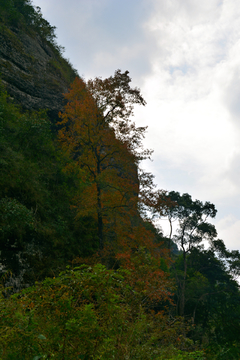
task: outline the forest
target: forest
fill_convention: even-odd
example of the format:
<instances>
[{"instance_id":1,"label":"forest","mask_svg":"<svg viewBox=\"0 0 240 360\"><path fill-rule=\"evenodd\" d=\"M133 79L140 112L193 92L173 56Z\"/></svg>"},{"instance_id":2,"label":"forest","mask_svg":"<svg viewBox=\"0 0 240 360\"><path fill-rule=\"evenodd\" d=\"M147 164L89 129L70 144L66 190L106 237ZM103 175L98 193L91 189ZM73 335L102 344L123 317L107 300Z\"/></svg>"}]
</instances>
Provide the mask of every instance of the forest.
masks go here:
<instances>
[{"instance_id":1,"label":"forest","mask_svg":"<svg viewBox=\"0 0 240 360\"><path fill-rule=\"evenodd\" d=\"M138 127L134 121L134 107L147 105L139 88L132 88L129 71L116 70L113 75L105 79L99 77L86 81L78 76L70 83L57 119L50 118L47 109L26 110L7 93L3 80L0 84L0 319L0 360L74 359L95 360L125 359L160 360L208 359L227 360L240 359L240 291L238 282L240 271L240 253L236 250L228 250L211 221L218 214L214 204L192 199L191 195L156 188L153 175L142 168L142 161L151 158L152 151L142 146L147 127ZM0 1L0 14L1 26L10 29L15 26L22 31L38 35L63 57L61 49L56 42L55 29L42 16L40 8L35 8L29 0ZM166 219L169 223L169 234L165 235L155 224L157 219ZM173 223L177 225L177 230L173 232Z\"/></svg>"}]
</instances>

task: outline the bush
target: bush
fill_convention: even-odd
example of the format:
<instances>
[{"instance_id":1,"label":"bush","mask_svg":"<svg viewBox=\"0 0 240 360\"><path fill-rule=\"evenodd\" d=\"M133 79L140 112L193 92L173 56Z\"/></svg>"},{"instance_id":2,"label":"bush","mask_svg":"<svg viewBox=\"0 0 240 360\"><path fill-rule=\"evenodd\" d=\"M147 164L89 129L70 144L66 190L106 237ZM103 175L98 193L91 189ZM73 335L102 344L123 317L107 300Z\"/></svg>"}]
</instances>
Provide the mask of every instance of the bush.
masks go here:
<instances>
[{"instance_id":1,"label":"bush","mask_svg":"<svg viewBox=\"0 0 240 360\"><path fill-rule=\"evenodd\" d=\"M15 359L34 360L47 358L62 359L140 359L144 360L151 359L164 359L159 356L164 352L163 341L160 345L159 339L162 337L164 317L160 319L156 327L151 314L147 314L137 299L141 298L137 292L132 289L127 280L129 275L127 270L120 269L117 271L107 270L103 265L99 264L92 267L83 265L73 270L68 269L60 274L58 278L48 278L42 283L37 283L32 287L12 296L8 299L2 298L0 304L0 359ZM177 355L176 359L204 359L195 353L187 355L174 351Z\"/></svg>"}]
</instances>

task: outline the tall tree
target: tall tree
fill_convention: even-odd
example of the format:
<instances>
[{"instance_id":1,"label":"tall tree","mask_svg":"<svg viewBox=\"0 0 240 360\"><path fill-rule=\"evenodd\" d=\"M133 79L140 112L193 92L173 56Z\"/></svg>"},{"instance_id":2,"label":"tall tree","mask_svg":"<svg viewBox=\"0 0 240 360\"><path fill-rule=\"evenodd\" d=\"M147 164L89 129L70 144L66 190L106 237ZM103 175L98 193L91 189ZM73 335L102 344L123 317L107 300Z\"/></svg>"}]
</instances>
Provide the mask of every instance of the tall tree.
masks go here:
<instances>
[{"instance_id":1,"label":"tall tree","mask_svg":"<svg viewBox=\"0 0 240 360\"><path fill-rule=\"evenodd\" d=\"M193 201L189 194L183 194L182 196L177 192L172 191L168 194L172 200L177 202L177 206L174 211L175 215L178 219L179 223L179 227L177 231L177 235L174 236L174 240L178 243L182 252L183 262L183 270L182 279L178 281L180 293L179 300L179 312L182 317L184 315L185 301L185 295L187 272L188 261L187 257L193 249L200 246L203 240L211 241L218 235L214 226L207 222L208 217L215 218L217 211L213 203L207 202L203 203L198 200Z\"/></svg>"},{"instance_id":2,"label":"tall tree","mask_svg":"<svg viewBox=\"0 0 240 360\"><path fill-rule=\"evenodd\" d=\"M196 248L201 248L203 240L207 240L211 243L217 235L214 225L207 222L208 217L213 218L216 216L217 211L213 203L207 202L203 203L198 200L193 201L191 196L186 193L182 195L178 192L173 191L169 192L163 191L156 191L146 197L145 203L152 208L153 215L157 214L161 217L167 217L170 224L169 248L171 244L172 230L172 222L177 219L178 223L177 233L173 237L174 242L180 247L183 267L181 273L176 272L176 274L179 290L179 315L184 316L186 284L188 261L188 255Z\"/></svg>"},{"instance_id":3,"label":"tall tree","mask_svg":"<svg viewBox=\"0 0 240 360\"><path fill-rule=\"evenodd\" d=\"M87 215L96 216L98 227L99 249L103 250L105 232L103 226L112 221L113 217L117 210L128 209L137 209L138 181L137 169L139 161L149 156L151 152L143 150L141 141L144 135L145 128L136 126L131 120L133 113L133 106L137 104L146 105L138 88L133 89L130 85L131 80L127 71L123 73L118 69L114 76L104 80L100 78L89 80L86 85L83 80L76 78L69 91L65 96L68 102L60 116L62 120L59 124L61 127L59 131L59 140L63 149L68 153L80 170L79 175L83 182L81 190L74 201L78 209L78 216Z\"/></svg>"}]
</instances>

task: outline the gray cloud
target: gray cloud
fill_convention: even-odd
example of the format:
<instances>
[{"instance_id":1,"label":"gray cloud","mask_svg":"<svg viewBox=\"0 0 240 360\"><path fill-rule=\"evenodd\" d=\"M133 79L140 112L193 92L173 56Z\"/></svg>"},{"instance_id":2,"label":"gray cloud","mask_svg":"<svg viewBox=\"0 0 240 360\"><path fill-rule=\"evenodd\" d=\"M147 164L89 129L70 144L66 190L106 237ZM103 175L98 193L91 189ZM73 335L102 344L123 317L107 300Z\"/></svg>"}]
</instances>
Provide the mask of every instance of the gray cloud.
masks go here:
<instances>
[{"instance_id":1,"label":"gray cloud","mask_svg":"<svg viewBox=\"0 0 240 360\"><path fill-rule=\"evenodd\" d=\"M229 165L228 171L226 171L226 175L230 180L234 186L238 189L239 188L240 180L240 149L238 149L238 152L234 153L230 160ZM240 202L237 203L240 204ZM239 196L240 198L240 193Z\"/></svg>"},{"instance_id":2,"label":"gray cloud","mask_svg":"<svg viewBox=\"0 0 240 360\"><path fill-rule=\"evenodd\" d=\"M240 65L238 65L230 72L232 73L230 78L226 85L225 91L224 92L223 99L231 115L231 118L234 123L239 129L240 131Z\"/></svg>"},{"instance_id":3,"label":"gray cloud","mask_svg":"<svg viewBox=\"0 0 240 360\"><path fill-rule=\"evenodd\" d=\"M150 44L152 39L148 39L143 25L144 21L151 13L151 9L146 0L104 0L100 1L92 0L80 0L71 1L71 6L64 0L38 0L34 0L42 9L44 15L57 27L58 40L60 44L66 47L66 54L70 59L74 66L78 69L80 74L95 76L108 76L114 72L118 67L124 70L128 69L135 78L149 72L151 68L148 51L146 48L146 43ZM45 9L47 10L47 14L45 15Z\"/></svg>"}]
</instances>

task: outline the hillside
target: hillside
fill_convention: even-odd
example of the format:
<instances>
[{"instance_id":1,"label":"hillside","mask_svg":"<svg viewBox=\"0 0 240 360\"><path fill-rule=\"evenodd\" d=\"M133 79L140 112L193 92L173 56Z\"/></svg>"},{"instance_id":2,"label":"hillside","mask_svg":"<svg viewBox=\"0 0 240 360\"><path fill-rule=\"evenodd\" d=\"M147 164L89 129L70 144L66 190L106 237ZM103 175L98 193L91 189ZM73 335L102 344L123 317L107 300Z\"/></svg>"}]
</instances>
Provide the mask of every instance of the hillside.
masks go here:
<instances>
[{"instance_id":1,"label":"hillside","mask_svg":"<svg viewBox=\"0 0 240 360\"><path fill-rule=\"evenodd\" d=\"M58 112L62 109L63 99L63 93L66 93L69 86L78 73L72 67L70 63L62 56L61 49L56 43L55 39L54 30L42 17L39 9L34 9L27 1L9 2L4 1L0 3L0 17L1 21L0 32L0 65L2 81L11 97L25 109L47 109L52 120L57 117Z\"/></svg>"},{"instance_id":2,"label":"hillside","mask_svg":"<svg viewBox=\"0 0 240 360\"><path fill-rule=\"evenodd\" d=\"M142 221L136 209L139 190L136 157L115 135L109 127L110 116L107 120L99 113L93 123L90 118L91 114L85 111L86 121L83 126L88 127L92 124L92 145L85 141L81 130L82 139L73 150L74 138L68 144L68 150L62 143L63 125L56 125L60 121L59 112L64 116L66 102L63 93L67 93L77 73L63 57L60 48L56 42L53 27L43 19L40 10L32 7L30 1L0 2L1 13L0 40L1 91L0 102L1 115L0 150L1 159L0 194L1 256L2 271L10 270L13 275L11 282L15 290L33 283L52 273L57 273L76 257L84 257L97 252L99 243L118 237L114 227L127 231L127 224L137 224ZM122 83L129 88L129 98L136 96L143 102L135 90L131 96L128 73L117 72L112 81L112 86L117 88ZM129 110L119 99L116 94L116 102L111 105L117 111ZM125 126L126 135L131 136L131 132L135 131L136 140L140 141L140 135L134 127L128 130ZM86 169L86 165L99 168L93 177ZM98 151L101 159L96 164L90 154L94 145L92 156ZM90 93L85 98L94 105L95 101ZM86 93L86 85L81 79L82 93ZM110 91L106 90L111 101L115 101ZM96 187L99 195L96 201ZM68 138L67 131L64 137ZM120 218L123 223L120 227Z\"/></svg>"},{"instance_id":3,"label":"hillside","mask_svg":"<svg viewBox=\"0 0 240 360\"><path fill-rule=\"evenodd\" d=\"M227 250L223 241L217 238L217 230L210 220L215 218L217 211L214 204L193 199L189 194L157 189L153 182L154 176L141 168L142 160L150 159L152 151L144 148L143 143L146 127L137 127L133 120L133 107L146 105L140 89L132 87L129 71L116 70L113 75L105 79L98 77L84 82L63 55L61 48L56 42L55 29L43 18L40 8L32 6L31 0L0 0L0 360L76 359L93 360L129 359L150 360L238 360L240 356L240 289L236 280L240 273L240 252ZM166 238L155 224L161 218L169 223L170 233Z\"/></svg>"},{"instance_id":4,"label":"hillside","mask_svg":"<svg viewBox=\"0 0 240 360\"><path fill-rule=\"evenodd\" d=\"M67 92L71 82L75 79L77 73L63 56L60 47L56 44L54 29L42 16L40 9L32 6L30 1L0 1L0 71L1 77L0 116L0 233L1 269L3 273L9 270L12 274L10 282L15 291L24 286L31 284L37 279L42 279L53 271L59 272L76 255L83 255L87 247L83 245L87 236L91 237L93 242L94 236L91 231L86 235L86 226L92 220L74 222L75 212L70 207L70 200L76 184L76 179L62 172L66 159L59 151L56 141L56 125L54 135L52 123L56 124L59 120L58 115L59 111L63 109L63 93Z\"/></svg>"}]
</instances>

